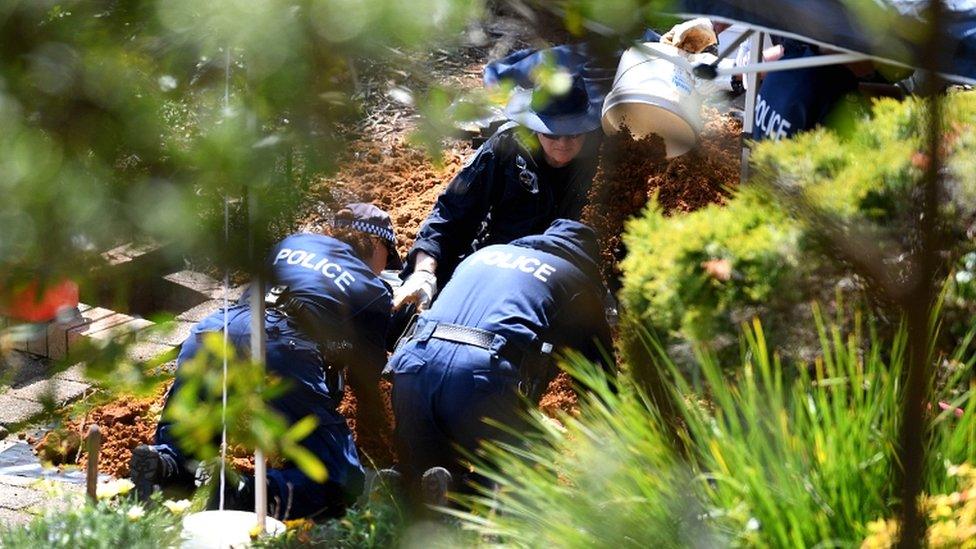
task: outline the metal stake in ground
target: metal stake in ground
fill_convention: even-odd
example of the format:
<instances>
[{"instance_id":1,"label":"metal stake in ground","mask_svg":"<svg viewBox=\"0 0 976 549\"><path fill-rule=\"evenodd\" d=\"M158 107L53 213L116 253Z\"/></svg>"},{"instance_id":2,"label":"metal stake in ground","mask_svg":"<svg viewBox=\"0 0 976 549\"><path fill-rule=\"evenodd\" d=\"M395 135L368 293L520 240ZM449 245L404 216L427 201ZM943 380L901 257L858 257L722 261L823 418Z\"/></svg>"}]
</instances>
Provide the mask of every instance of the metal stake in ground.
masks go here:
<instances>
[{"instance_id":1,"label":"metal stake in ground","mask_svg":"<svg viewBox=\"0 0 976 549\"><path fill-rule=\"evenodd\" d=\"M86 445L88 454L86 476L86 483L87 495L93 502L97 501L96 490L98 475L98 460L102 438L98 425L91 425L86 438Z\"/></svg>"}]
</instances>

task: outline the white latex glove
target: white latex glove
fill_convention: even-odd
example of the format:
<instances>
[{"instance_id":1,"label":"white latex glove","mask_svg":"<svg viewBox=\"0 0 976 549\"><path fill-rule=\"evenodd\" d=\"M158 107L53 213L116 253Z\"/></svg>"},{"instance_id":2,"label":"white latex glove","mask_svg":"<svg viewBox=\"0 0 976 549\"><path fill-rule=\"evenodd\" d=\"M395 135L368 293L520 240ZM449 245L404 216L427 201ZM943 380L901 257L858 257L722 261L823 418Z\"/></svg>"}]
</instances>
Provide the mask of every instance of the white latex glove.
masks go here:
<instances>
[{"instance_id":1,"label":"white latex glove","mask_svg":"<svg viewBox=\"0 0 976 549\"><path fill-rule=\"evenodd\" d=\"M393 301L393 309L397 310L406 305L412 303L416 303L418 312L428 309L432 301L438 290L436 276L431 272L425 270L415 271L409 275L400 287L394 290Z\"/></svg>"}]
</instances>

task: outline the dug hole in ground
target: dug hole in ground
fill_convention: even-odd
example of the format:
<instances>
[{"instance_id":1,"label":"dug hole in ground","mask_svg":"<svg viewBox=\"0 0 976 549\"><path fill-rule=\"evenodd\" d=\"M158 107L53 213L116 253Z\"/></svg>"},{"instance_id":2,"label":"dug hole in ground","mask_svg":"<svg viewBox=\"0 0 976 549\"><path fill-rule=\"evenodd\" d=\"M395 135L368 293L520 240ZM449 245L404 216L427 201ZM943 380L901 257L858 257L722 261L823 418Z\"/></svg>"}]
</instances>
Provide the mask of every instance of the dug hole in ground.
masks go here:
<instances>
[{"instance_id":1,"label":"dug hole in ground","mask_svg":"<svg viewBox=\"0 0 976 549\"><path fill-rule=\"evenodd\" d=\"M626 219L640 213L654 195L664 213L669 215L692 211L712 203L722 203L739 183L741 123L731 116L706 107L700 147L678 158L665 159L663 142L656 135L634 141L626 131L604 139L600 164L583 218L599 232L604 273L610 288L617 288L620 274L618 263L625 253L620 241ZM318 182L309 198L320 202L312 207L304 225L307 230L315 230L322 220L321 213L352 201L372 202L388 211L396 225L399 252L405 255L437 197L474 151L468 141L451 140L447 145L440 163L436 165L426 153L407 144L408 126L401 126L394 132L386 132L381 140L363 136L351 143L337 173ZM98 424L104 434L99 471L117 477L127 477L131 450L139 444L151 444L166 387L152 397L141 399L123 398L94 408L84 418L67 421L67 430L83 434L90 424ZM356 396L348 388L339 409L349 422L364 462L380 469L396 462L390 435L360 432ZM559 373L540 400L540 408L550 416L577 412L577 396L567 375ZM40 457L55 464L85 462L86 454L68 440L77 440L52 431L35 444ZM250 472L253 466L250 453L232 449L234 467ZM382 382L388 420L392 423L388 382Z\"/></svg>"}]
</instances>

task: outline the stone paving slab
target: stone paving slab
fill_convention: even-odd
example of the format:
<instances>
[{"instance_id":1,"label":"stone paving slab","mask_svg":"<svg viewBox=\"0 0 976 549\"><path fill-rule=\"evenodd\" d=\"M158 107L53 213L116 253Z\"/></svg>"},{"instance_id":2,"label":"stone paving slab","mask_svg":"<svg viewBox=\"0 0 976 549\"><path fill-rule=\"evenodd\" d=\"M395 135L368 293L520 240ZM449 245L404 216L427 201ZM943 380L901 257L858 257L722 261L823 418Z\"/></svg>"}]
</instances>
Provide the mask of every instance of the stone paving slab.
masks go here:
<instances>
[{"instance_id":1,"label":"stone paving slab","mask_svg":"<svg viewBox=\"0 0 976 549\"><path fill-rule=\"evenodd\" d=\"M42 355L46 355L46 335L43 329L33 324L15 324L11 323L10 329L10 333L13 337L13 349L18 351L29 352Z\"/></svg>"},{"instance_id":2,"label":"stone paving slab","mask_svg":"<svg viewBox=\"0 0 976 549\"><path fill-rule=\"evenodd\" d=\"M29 477L5 474L0 474L0 485L5 485L19 487L31 487L37 483L38 479Z\"/></svg>"},{"instance_id":3,"label":"stone paving slab","mask_svg":"<svg viewBox=\"0 0 976 549\"><path fill-rule=\"evenodd\" d=\"M78 313L72 316L52 322L47 325L47 339L48 351L46 356L55 360L60 360L68 356L69 348L67 333L71 330L76 330L92 322L91 313L88 312L94 308L80 303Z\"/></svg>"},{"instance_id":4,"label":"stone paving slab","mask_svg":"<svg viewBox=\"0 0 976 549\"><path fill-rule=\"evenodd\" d=\"M200 304L176 316L176 320L188 322L199 322L211 314L221 309L224 306L222 300L211 300Z\"/></svg>"},{"instance_id":5,"label":"stone paving slab","mask_svg":"<svg viewBox=\"0 0 976 549\"><path fill-rule=\"evenodd\" d=\"M43 402L45 398L52 397L57 404L62 405L83 395L92 386L86 383L53 378L38 380L32 383L11 390L6 393L7 396L38 402Z\"/></svg>"},{"instance_id":6,"label":"stone paving slab","mask_svg":"<svg viewBox=\"0 0 976 549\"><path fill-rule=\"evenodd\" d=\"M246 283L238 286L229 288L226 292L227 298L230 303L231 304L235 303L244 293L250 285ZM222 302L225 293L222 287L215 292L210 296L214 299L221 300Z\"/></svg>"},{"instance_id":7,"label":"stone paving slab","mask_svg":"<svg viewBox=\"0 0 976 549\"><path fill-rule=\"evenodd\" d=\"M64 513L72 510L83 504L84 498L85 487L81 485L62 483L57 487L65 493L57 494L53 498L49 497L38 503L30 506L22 511L32 514L43 514L47 512Z\"/></svg>"},{"instance_id":8,"label":"stone paving slab","mask_svg":"<svg viewBox=\"0 0 976 549\"><path fill-rule=\"evenodd\" d=\"M30 522L33 518L33 516L27 513L20 511L16 511L0 507L0 526L10 527L24 525Z\"/></svg>"},{"instance_id":9,"label":"stone paving slab","mask_svg":"<svg viewBox=\"0 0 976 549\"><path fill-rule=\"evenodd\" d=\"M163 277L166 280L192 290L209 297L222 289L222 283L206 274L195 271L188 270L184 270L169 274Z\"/></svg>"},{"instance_id":10,"label":"stone paving slab","mask_svg":"<svg viewBox=\"0 0 976 549\"><path fill-rule=\"evenodd\" d=\"M169 274L163 277L165 280L184 287L206 296L210 299L222 300L225 293L222 280L218 280L208 275L194 271L186 270ZM240 298L248 286L248 284L243 284L236 286L232 286L226 290L227 299L232 302Z\"/></svg>"},{"instance_id":11,"label":"stone paving slab","mask_svg":"<svg viewBox=\"0 0 976 549\"><path fill-rule=\"evenodd\" d=\"M142 335L142 339L147 342L173 346L179 346L188 338L195 322L178 320L171 321L159 324L151 330L144 331Z\"/></svg>"},{"instance_id":12,"label":"stone paving slab","mask_svg":"<svg viewBox=\"0 0 976 549\"><path fill-rule=\"evenodd\" d=\"M148 256L162 247L154 243L144 244L136 244L130 242L101 253L102 256L110 266L116 266L133 262L132 261Z\"/></svg>"},{"instance_id":13,"label":"stone paving slab","mask_svg":"<svg viewBox=\"0 0 976 549\"><path fill-rule=\"evenodd\" d=\"M84 364L80 363L72 366L56 374L52 379L64 380L82 383L88 383L89 381L84 372Z\"/></svg>"},{"instance_id":14,"label":"stone paving slab","mask_svg":"<svg viewBox=\"0 0 976 549\"><path fill-rule=\"evenodd\" d=\"M68 330L68 339L69 349L75 339L82 338L109 340L130 332L136 332L152 325L151 321L139 318L135 318L121 313L113 313L112 315L101 319L77 329Z\"/></svg>"},{"instance_id":15,"label":"stone paving slab","mask_svg":"<svg viewBox=\"0 0 976 549\"><path fill-rule=\"evenodd\" d=\"M6 388L7 386L16 387L33 381L45 377L49 374L49 364L43 359L24 352L10 352L3 357L4 363L4 367L0 371L0 386Z\"/></svg>"},{"instance_id":16,"label":"stone paving slab","mask_svg":"<svg viewBox=\"0 0 976 549\"><path fill-rule=\"evenodd\" d=\"M28 487L15 486L0 484L0 507L16 511L23 510L44 500L45 497L43 493Z\"/></svg>"},{"instance_id":17,"label":"stone paving slab","mask_svg":"<svg viewBox=\"0 0 976 549\"><path fill-rule=\"evenodd\" d=\"M173 350L174 346L148 342L141 342L130 346L127 350L127 356L134 361L142 362L157 358L163 354Z\"/></svg>"},{"instance_id":18,"label":"stone paving slab","mask_svg":"<svg viewBox=\"0 0 976 549\"><path fill-rule=\"evenodd\" d=\"M40 403L15 397L6 393L0 395L0 424L10 425L25 421L43 412L43 407Z\"/></svg>"}]
</instances>

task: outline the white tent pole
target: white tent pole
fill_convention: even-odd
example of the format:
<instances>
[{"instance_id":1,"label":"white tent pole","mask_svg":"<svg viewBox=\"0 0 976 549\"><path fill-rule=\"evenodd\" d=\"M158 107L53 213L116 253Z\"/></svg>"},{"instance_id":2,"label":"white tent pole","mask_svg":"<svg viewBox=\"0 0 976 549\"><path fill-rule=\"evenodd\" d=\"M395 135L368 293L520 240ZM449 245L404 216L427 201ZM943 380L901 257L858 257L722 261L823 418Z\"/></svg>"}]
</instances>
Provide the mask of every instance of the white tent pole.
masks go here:
<instances>
[{"instance_id":1,"label":"white tent pole","mask_svg":"<svg viewBox=\"0 0 976 549\"><path fill-rule=\"evenodd\" d=\"M252 283L250 296L251 324L250 335L251 359L256 363L264 364L266 343L264 322L265 314L265 295L260 275ZM255 511L257 518L257 523L263 533L265 528L267 508L267 475L265 458L261 449L256 447L254 457L254 468Z\"/></svg>"},{"instance_id":2,"label":"white tent pole","mask_svg":"<svg viewBox=\"0 0 976 549\"><path fill-rule=\"evenodd\" d=\"M746 90L744 112L743 118L740 181L745 182L749 175L749 148L744 144L745 139L751 138L755 121L756 100L758 93L759 81L757 72L751 72L743 75ZM750 37L750 54L749 65L758 64L762 57L762 51L765 40L765 33L757 32Z\"/></svg>"},{"instance_id":3,"label":"white tent pole","mask_svg":"<svg viewBox=\"0 0 976 549\"><path fill-rule=\"evenodd\" d=\"M859 54L841 53L797 58L766 62L757 62L742 66L724 67L717 68L717 75L722 76L740 74L749 74L763 72L770 72L841 64L871 60L870 56Z\"/></svg>"}]
</instances>

